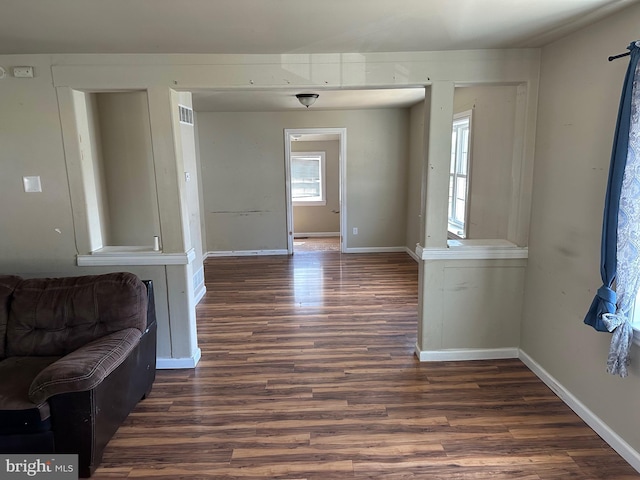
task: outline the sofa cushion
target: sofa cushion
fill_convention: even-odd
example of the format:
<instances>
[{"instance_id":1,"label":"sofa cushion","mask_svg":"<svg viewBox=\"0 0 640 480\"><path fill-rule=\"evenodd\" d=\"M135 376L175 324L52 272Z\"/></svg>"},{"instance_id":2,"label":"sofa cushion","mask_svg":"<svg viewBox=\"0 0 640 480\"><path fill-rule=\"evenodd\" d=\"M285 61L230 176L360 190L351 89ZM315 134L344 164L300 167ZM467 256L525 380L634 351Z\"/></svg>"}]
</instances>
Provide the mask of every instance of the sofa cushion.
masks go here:
<instances>
[{"instance_id":1,"label":"sofa cushion","mask_svg":"<svg viewBox=\"0 0 640 480\"><path fill-rule=\"evenodd\" d=\"M6 331L11 298L16 285L20 282L21 278L17 276L4 275L0 275L0 359L5 358Z\"/></svg>"},{"instance_id":2,"label":"sofa cushion","mask_svg":"<svg viewBox=\"0 0 640 480\"><path fill-rule=\"evenodd\" d=\"M46 401L34 403L29 399L29 388L34 378L45 368L56 361L59 357L10 357L0 362L0 408L0 434L21 434L45 431L50 428L49 418L50 414L49 406Z\"/></svg>"},{"instance_id":3,"label":"sofa cushion","mask_svg":"<svg viewBox=\"0 0 640 480\"><path fill-rule=\"evenodd\" d=\"M130 273L115 273L102 275L46 279L26 279L19 283L14 292L9 315L7 330L6 356L63 356L96 339L122 329L133 328L144 331L146 324L147 296L145 284L136 276Z\"/></svg>"}]
</instances>

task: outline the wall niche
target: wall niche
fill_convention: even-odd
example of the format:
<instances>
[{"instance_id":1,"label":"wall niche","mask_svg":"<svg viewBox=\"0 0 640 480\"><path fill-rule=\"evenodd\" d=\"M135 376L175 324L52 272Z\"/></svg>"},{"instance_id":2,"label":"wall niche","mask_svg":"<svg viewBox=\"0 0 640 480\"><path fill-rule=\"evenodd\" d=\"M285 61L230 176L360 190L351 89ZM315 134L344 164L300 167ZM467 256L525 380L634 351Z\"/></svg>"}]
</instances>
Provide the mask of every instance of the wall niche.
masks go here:
<instances>
[{"instance_id":1,"label":"wall niche","mask_svg":"<svg viewBox=\"0 0 640 480\"><path fill-rule=\"evenodd\" d=\"M457 231L451 227L452 219L451 205L456 203L451 200L453 190L452 185L455 175L453 166L451 170L449 208L449 238L476 239L507 239L512 241L509 225L514 219L517 202L513 201L515 195L519 195L519 185L513 181L518 178L514 173L521 163L521 152L517 151L515 139L518 89L515 85L456 87L454 98L454 128L453 139L456 139L455 128L457 116L468 114L471 118L468 145L468 167L457 169L464 174L456 183L466 185L466 191L458 192L458 199L464 208L464 218L460 222L464 227L464 233L459 237L455 235ZM452 159L456 143L452 142Z\"/></svg>"},{"instance_id":2,"label":"wall niche","mask_svg":"<svg viewBox=\"0 0 640 480\"><path fill-rule=\"evenodd\" d=\"M160 236L160 224L151 135L148 98L146 91L108 92L87 92L73 91L74 107L80 146L81 170L89 232L89 248L92 253L111 249L122 250L135 247L153 248L155 236Z\"/></svg>"}]
</instances>

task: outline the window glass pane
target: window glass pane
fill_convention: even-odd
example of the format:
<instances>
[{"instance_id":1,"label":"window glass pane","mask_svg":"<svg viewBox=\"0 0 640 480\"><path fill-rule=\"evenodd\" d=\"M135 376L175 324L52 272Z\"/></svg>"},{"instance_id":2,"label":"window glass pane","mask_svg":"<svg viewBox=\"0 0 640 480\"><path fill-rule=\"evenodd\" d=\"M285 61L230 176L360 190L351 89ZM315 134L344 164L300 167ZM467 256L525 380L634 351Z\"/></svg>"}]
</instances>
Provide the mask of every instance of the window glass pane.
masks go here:
<instances>
[{"instance_id":1,"label":"window glass pane","mask_svg":"<svg viewBox=\"0 0 640 480\"><path fill-rule=\"evenodd\" d=\"M456 154L457 146L457 134L455 128L452 132L451 152L450 173L454 173L455 171Z\"/></svg>"},{"instance_id":2,"label":"window glass pane","mask_svg":"<svg viewBox=\"0 0 640 480\"><path fill-rule=\"evenodd\" d=\"M465 224L467 197L468 173L469 169L468 160L470 147L470 115L455 119L452 123L452 139L448 205L449 229L450 232L462 238L466 238Z\"/></svg>"},{"instance_id":3,"label":"window glass pane","mask_svg":"<svg viewBox=\"0 0 640 480\"><path fill-rule=\"evenodd\" d=\"M456 198L465 201L466 199L466 187L467 179L464 177L457 177L456 180Z\"/></svg>"},{"instance_id":4,"label":"window glass pane","mask_svg":"<svg viewBox=\"0 0 640 480\"><path fill-rule=\"evenodd\" d=\"M320 159L316 158L294 158L292 164L292 198L298 200L313 197L317 197L321 196L320 172Z\"/></svg>"},{"instance_id":5,"label":"window glass pane","mask_svg":"<svg viewBox=\"0 0 640 480\"><path fill-rule=\"evenodd\" d=\"M319 155L305 155L291 156L291 190L292 200L300 202L309 201L323 201L322 174L322 159Z\"/></svg>"},{"instance_id":6,"label":"window glass pane","mask_svg":"<svg viewBox=\"0 0 640 480\"><path fill-rule=\"evenodd\" d=\"M461 148L459 163L459 172L466 175L468 168L468 154L469 132L468 127L461 131L461 143L460 150Z\"/></svg>"},{"instance_id":7,"label":"window glass pane","mask_svg":"<svg viewBox=\"0 0 640 480\"><path fill-rule=\"evenodd\" d=\"M463 225L464 225L465 216L465 212L466 202L459 200L457 200L455 206L455 220L459 223Z\"/></svg>"},{"instance_id":8,"label":"window glass pane","mask_svg":"<svg viewBox=\"0 0 640 480\"><path fill-rule=\"evenodd\" d=\"M453 215L453 192L454 178L452 174L450 177L449 187L448 208L448 215L450 219Z\"/></svg>"}]
</instances>

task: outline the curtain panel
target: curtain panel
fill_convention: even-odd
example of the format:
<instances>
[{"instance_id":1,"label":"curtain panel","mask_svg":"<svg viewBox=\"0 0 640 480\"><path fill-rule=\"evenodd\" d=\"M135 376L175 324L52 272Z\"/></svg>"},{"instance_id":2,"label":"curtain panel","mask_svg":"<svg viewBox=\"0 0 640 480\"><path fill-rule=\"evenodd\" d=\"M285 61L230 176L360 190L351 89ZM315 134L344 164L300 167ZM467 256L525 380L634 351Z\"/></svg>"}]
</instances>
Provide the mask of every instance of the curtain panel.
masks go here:
<instances>
[{"instance_id":1,"label":"curtain panel","mask_svg":"<svg viewBox=\"0 0 640 480\"><path fill-rule=\"evenodd\" d=\"M583 322L602 332L612 332L611 345L607 361L607 372L625 377L629 363L629 352L633 339L633 331L629 317L640 283L640 91L638 65L640 57L640 41L629 44L630 60L623 86L613 145L604 210L601 251L601 276L603 284L599 289Z\"/></svg>"}]
</instances>

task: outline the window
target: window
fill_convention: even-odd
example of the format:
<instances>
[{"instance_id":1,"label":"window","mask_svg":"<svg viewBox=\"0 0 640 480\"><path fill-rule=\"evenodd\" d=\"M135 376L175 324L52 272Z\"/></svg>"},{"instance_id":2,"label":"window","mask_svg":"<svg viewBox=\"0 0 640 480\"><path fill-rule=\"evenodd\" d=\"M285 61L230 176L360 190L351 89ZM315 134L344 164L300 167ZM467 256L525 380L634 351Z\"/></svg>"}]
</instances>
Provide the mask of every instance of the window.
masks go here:
<instances>
[{"instance_id":1,"label":"window","mask_svg":"<svg viewBox=\"0 0 640 480\"><path fill-rule=\"evenodd\" d=\"M467 111L454 115L452 129L451 158L450 168L448 214L448 231L455 238L467 238L467 223L469 184L471 121L472 111Z\"/></svg>"},{"instance_id":2,"label":"window","mask_svg":"<svg viewBox=\"0 0 640 480\"><path fill-rule=\"evenodd\" d=\"M293 205L299 206L326 205L325 153L324 152L291 153L291 188Z\"/></svg>"}]
</instances>

